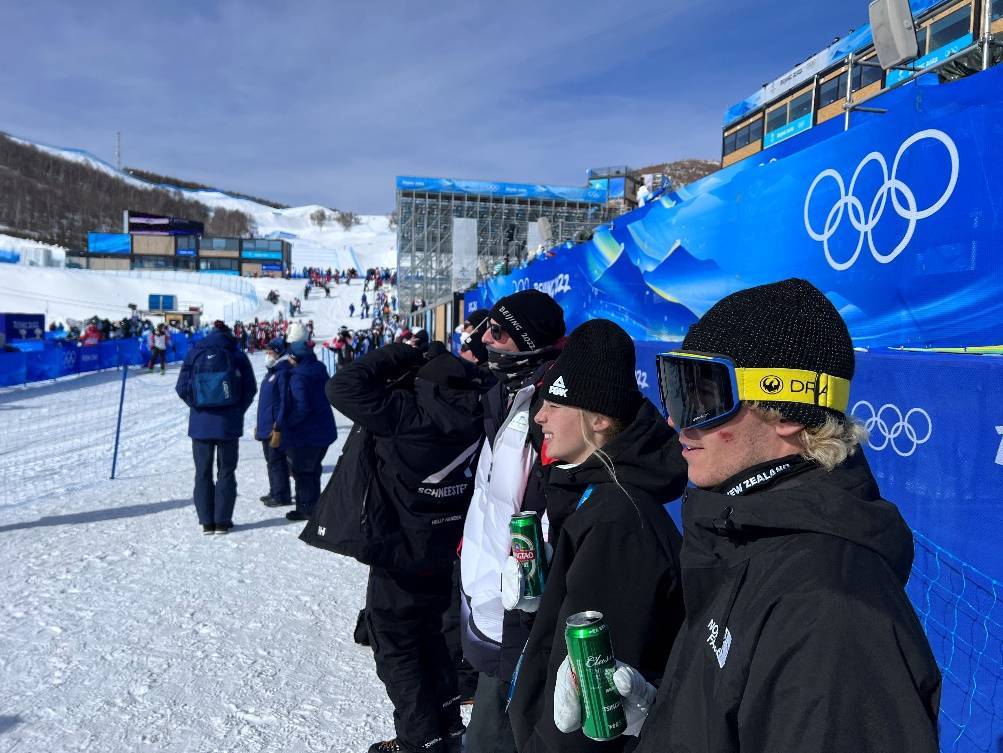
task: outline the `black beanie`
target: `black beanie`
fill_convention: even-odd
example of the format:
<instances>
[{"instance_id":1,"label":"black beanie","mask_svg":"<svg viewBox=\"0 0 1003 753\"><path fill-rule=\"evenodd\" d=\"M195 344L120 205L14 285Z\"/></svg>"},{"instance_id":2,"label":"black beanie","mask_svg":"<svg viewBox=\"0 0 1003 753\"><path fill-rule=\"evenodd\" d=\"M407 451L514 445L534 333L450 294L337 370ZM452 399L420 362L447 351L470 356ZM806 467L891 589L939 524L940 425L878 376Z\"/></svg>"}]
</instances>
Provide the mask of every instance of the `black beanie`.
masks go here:
<instances>
[{"instance_id":1,"label":"black beanie","mask_svg":"<svg viewBox=\"0 0 1003 753\"><path fill-rule=\"evenodd\" d=\"M502 298L490 309L490 317L502 327L514 340L521 352L533 351L554 345L566 332L563 309L549 295L531 288Z\"/></svg>"},{"instance_id":2,"label":"black beanie","mask_svg":"<svg viewBox=\"0 0 1003 753\"><path fill-rule=\"evenodd\" d=\"M568 338L560 355L546 374L540 389L540 395L549 402L576 407L628 422L635 417L642 400L641 394L637 386L635 370L635 349L632 339L621 327L606 319L595 319L586 322L575 329Z\"/></svg>"},{"instance_id":3,"label":"black beanie","mask_svg":"<svg viewBox=\"0 0 1003 753\"><path fill-rule=\"evenodd\" d=\"M475 328L482 324L483 321L490 316L490 312L486 309L477 309L469 314L464 321Z\"/></svg>"},{"instance_id":4,"label":"black beanie","mask_svg":"<svg viewBox=\"0 0 1003 753\"><path fill-rule=\"evenodd\" d=\"M853 378L855 362L852 341L845 323L837 310L821 291L805 280L792 278L736 292L722 299L693 324L683 342L683 350L725 355L733 360L736 367L759 368L784 368L810 370L849 380ZM820 426L828 415L843 417L841 412L819 406L779 401L763 404L778 409L785 419L810 427Z\"/></svg>"},{"instance_id":5,"label":"black beanie","mask_svg":"<svg viewBox=\"0 0 1003 753\"><path fill-rule=\"evenodd\" d=\"M441 353L433 357L418 370L416 377L441 386L457 389L470 388L470 375L463 361L447 352L436 348L429 351Z\"/></svg>"}]
</instances>

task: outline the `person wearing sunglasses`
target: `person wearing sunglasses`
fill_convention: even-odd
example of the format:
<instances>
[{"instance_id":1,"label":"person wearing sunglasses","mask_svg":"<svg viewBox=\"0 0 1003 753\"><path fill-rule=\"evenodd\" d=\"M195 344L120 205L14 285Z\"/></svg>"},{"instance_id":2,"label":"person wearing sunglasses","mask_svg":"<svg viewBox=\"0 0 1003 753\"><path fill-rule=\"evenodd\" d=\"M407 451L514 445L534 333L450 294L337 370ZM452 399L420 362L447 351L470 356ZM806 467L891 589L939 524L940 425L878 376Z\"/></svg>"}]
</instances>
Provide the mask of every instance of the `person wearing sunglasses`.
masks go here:
<instances>
[{"instance_id":1,"label":"person wearing sunglasses","mask_svg":"<svg viewBox=\"0 0 1003 753\"><path fill-rule=\"evenodd\" d=\"M851 338L839 313L822 292L804 280L791 279L734 293L713 306L690 330L681 347L657 357L662 400L680 434L692 488L683 501L684 540L681 555L685 624L672 650L657 697L640 729L637 753L825 751L935 753L941 677L920 624L904 590L913 560L913 536L894 505L884 500L860 448L867 434L847 410L855 362ZM630 698L653 696L653 688L645 682L620 691Z\"/></svg>"},{"instance_id":2,"label":"person wearing sunglasses","mask_svg":"<svg viewBox=\"0 0 1003 753\"><path fill-rule=\"evenodd\" d=\"M545 470L539 459L544 436L532 419L540 403L539 384L558 354L565 331L564 313L553 298L537 290L525 290L502 298L491 307L482 340L487 350L488 366L498 383L482 397L486 438L478 460L475 486L464 528L461 556L463 615L462 638L464 656L479 673L471 719L467 729L466 753L516 753L510 722L505 712L509 691L509 682L529 632L516 612L505 613L499 582L510 551L510 518L515 512L544 509Z\"/></svg>"}]
</instances>

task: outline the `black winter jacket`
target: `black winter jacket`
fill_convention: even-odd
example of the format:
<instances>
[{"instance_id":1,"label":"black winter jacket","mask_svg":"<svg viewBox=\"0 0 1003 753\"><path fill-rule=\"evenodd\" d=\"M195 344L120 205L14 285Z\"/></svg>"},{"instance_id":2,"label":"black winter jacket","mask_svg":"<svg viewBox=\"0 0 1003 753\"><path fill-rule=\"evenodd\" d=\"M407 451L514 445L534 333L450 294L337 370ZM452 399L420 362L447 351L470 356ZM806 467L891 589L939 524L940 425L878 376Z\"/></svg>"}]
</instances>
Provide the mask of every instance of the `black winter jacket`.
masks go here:
<instances>
[{"instance_id":1,"label":"black winter jacket","mask_svg":"<svg viewBox=\"0 0 1003 753\"><path fill-rule=\"evenodd\" d=\"M339 370L326 386L326 394L333 407L356 423L318 507L319 513L301 536L306 542L352 556L367 564L413 573L430 572L450 568L455 560L473 484L473 474L483 433L483 423L479 397L484 388L480 378L487 375L471 366L469 388L446 387L412 376L423 363L420 352L404 344L391 344L370 353ZM450 354L437 356L461 362Z\"/></svg>"},{"instance_id":2,"label":"black winter jacket","mask_svg":"<svg viewBox=\"0 0 1003 753\"><path fill-rule=\"evenodd\" d=\"M605 615L617 658L652 676L660 675L683 617L678 558L681 536L662 505L679 497L686 485L686 470L676 435L649 401L645 400L633 421L603 449L611 459L620 485L630 494L630 499L614 482L595 454L579 466L552 466L548 486L548 515L560 530L546 587L519 669L509 713L520 753L622 751L630 737L601 743L590 740L579 731L563 735L553 723L553 696L558 668L567 654L564 633L567 618L577 612L597 609ZM579 500L590 485L593 491L579 508Z\"/></svg>"},{"instance_id":3,"label":"black winter jacket","mask_svg":"<svg viewBox=\"0 0 1003 753\"><path fill-rule=\"evenodd\" d=\"M770 485L768 467L758 467L742 474L753 479L745 496L732 496L714 491L690 490L683 504L684 542L681 557L686 623L674 646L656 702L641 731L637 751L649 753L936 753L940 675L914 610L903 591L913 559L913 538L895 506L882 499L864 456L859 453L831 472L812 465L802 472L776 476ZM732 491L742 479L736 477L718 488Z\"/></svg>"}]
</instances>

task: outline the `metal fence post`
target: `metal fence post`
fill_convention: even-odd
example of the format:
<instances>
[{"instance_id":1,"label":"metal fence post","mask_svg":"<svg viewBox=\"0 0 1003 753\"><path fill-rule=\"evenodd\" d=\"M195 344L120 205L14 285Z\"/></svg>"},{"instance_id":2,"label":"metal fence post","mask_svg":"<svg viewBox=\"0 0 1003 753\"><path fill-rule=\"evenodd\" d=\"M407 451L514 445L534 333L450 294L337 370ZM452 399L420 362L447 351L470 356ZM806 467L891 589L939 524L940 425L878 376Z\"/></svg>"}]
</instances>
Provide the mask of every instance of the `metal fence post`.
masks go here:
<instances>
[{"instance_id":1,"label":"metal fence post","mask_svg":"<svg viewBox=\"0 0 1003 753\"><path fill-rule=\"evenodd\" d=\"M110 479L115 480L121 427L127 374L128 372L128 364L122 364L122 378L120 394L120 400L118 412L111 474Z\"/></svg>"}]
</instances>

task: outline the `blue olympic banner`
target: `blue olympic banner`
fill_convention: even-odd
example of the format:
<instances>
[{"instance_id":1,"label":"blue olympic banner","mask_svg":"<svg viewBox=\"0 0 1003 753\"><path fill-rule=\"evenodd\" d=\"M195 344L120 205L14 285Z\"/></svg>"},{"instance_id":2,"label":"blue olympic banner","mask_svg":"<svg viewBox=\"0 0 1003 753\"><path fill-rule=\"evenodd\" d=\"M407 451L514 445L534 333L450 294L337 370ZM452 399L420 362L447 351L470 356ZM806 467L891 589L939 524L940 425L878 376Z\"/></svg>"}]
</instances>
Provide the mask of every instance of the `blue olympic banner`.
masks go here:
<instances>
[{"instance_id":1,"label":"blue olympic banner","mask_svg":"<svg viewBox=\"0 0 1003 753\"><path fill-rule=\"evenodd\" d=\"M551 293L565 307L573 324L600 315L618 322L637 340L677 340L715 301L736 290L796 275L808 279L829 296L846 320L857 346L970 346L1003 343L1003 264L997 249L1003 230L1003 173L996 169L1003 151L1003 100L996 95L1003 83L1003 65L948 85L906 86L873 100L890 113L862 117L847 131L831 128L813 139L811 131L769 150L779 156L759 163L755 156L660 198L597 229L591 242L558 248L520 270L482 283L474 296L482 307L509 293L531 287Z\"/></svg>"},{"instance_id":2,"label":"blue olympic banner","mask_svg":"<svg viewBox=\"0 0 1003 753\"><path fill-rule=\"evenodd\" d=\"M396 181L397 189L403 191L414 191L432 193L446 193L516 198L530 198L573 201L592 203L604 203L607 199L607 192L596 188L531 184L524 184L407 176L397 176Z\"/></svg>"},{"instance_id":3,"label":"blue olympic banner","mask_svg":"<svg viewBox=\"0 0 1003 753\"><path fill-rule=\"evenodd\" d=\"M32 314L10 313L0 313L0 331L5 337L8 342L19 339L42 338L45 333L45 314Z\"/></svg>"},{"instance_id":4,"label":"blue olympic banner","mask_svg":"<svg viewBox=\"0 0 1003 753\"><path fill-rule=\"evenodd\" d=\"M145 337L103 341L94 346L82 347L75 341L62 340L15 343L20 350L16 352L0 352L0 387L12 386L112 368L124 365L142 365L148 362L151 354ZM192 344L201 340L203 336L199 334L189 337L183 334L172 334L167 356L170 362L180 361L185 357Z\"/></svg>"},{"instance_id":5,"label":"blue olympic banner","mask_svg":"<svg viewBox=\"0 0 1003 753\"><path fill-rule=\"evenodd\" d=\"M999 546L998 532L1003 528L1003 507L999 502L999 490L1003 482L1003 408L998 397L1003 390L1003 357L988 356L916 354L886 351L857 354L857 372L851 387L850 411L870 430L866 454L884 497L894 502L915 532L916 556L908 589L944 676L941 710L942 751L995 751L1003 722L1003 696L995 692L1003 676L1003 571L1003 551Z\"/></svg>"}]
</instances>

